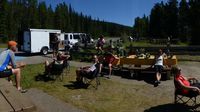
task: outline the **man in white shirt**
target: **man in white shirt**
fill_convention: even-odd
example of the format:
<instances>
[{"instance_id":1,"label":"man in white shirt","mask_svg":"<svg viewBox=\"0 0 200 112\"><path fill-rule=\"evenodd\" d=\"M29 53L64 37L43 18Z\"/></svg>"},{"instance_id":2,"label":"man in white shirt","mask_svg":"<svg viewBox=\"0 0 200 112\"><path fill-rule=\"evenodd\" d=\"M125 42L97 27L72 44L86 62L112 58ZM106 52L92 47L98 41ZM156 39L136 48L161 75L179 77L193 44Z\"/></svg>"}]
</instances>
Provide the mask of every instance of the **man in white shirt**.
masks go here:
<instances>
[{"instance_id":1,"label":"man in white shirt","mask_svg":"<svg viewBox=\"0 0 200 112\"><path fill-rule=\"evenodd\" d=\"M80 67L80 68L76 70L76 77L77 75L76 79L78 82L82 81L82 77L81 74L88 75L92 74L97 68L97 64L99 63L98 58L95 54L93 57L94 61L94 64L90 66Z\"/></svg>"}]
</instances>

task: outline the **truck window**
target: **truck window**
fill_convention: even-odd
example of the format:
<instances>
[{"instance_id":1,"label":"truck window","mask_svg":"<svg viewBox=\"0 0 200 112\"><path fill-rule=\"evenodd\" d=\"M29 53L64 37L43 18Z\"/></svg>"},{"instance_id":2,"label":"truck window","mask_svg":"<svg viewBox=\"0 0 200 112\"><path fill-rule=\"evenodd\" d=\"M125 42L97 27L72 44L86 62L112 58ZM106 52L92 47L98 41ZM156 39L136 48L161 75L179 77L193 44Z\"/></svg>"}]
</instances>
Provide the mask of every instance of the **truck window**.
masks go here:
<instances>
[{"instance_id":1,"label":"truck window","mask_svg":"<svg viewBox=\"0 0 200 112\"><path fill-rule=\"evenodd\" d=\"M72 35L70 35L70 39L72 39Z\"/></svg>"},{"instance_id":2,"label":"truck window","mask_svg":"<svg viewBox=\"0 0 200 112\"><path fill-rule=\"evenodd\" d=\"M79 35L78 35L74 35L74 39L78 39L79 41L80 37Z\"/></svg>"},{"instance_id":3,"label":"truck window","mask_svg":"<svg viewBox=\"0 0 200 112\"><path fill-rule=\"evenodd\" d=\"M65 40L68 40L68 35L65 35Z\"/></svg>"}]
</instances>

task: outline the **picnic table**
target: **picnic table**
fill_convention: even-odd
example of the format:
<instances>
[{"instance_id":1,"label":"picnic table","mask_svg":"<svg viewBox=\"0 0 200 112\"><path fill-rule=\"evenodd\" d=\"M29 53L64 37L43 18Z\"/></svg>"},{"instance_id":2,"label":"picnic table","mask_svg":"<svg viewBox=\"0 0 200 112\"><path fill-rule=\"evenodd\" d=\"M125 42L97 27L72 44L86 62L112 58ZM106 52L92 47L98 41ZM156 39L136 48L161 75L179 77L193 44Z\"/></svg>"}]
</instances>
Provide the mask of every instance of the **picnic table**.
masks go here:
<instances>
[{"instance_id":1,"label":"picnic table","mask_svg":"<svg viewBox=\"0 0 200 112\"><path fill-rule=\"evenodd\" d=\"M142 56L144 57L138 57L135 55L131 55L127 57L120 57L120 58L115 60L112 64L115 66L121 66L120 69L121 72L122 70L122 74L127 75L127 74L131 74L131 76L138 77L140 73L155 73L155 70L151 67L150 66L155 64L155 57L154 55L150 55L149 57ZM169 67L164 67L162 75L165 75L166 77L166 79L170 79L171 73L171 66L176 65L177 65L177 59L175 55L174 55L170 57L164 57L164 65L166 65Z\"/></svg>"},{"instance_id":2,"label":"picnic table","mask_svg":"<svg viewBox=\"0 0 200 112\"><path fill-rule=\"evenodd\" d=\"M0 81L0 112L23 112L21 111L31 112L36 110L36 108L32 102L24 95L17 90L14 86L5 79L3 78L1 78Z\"/></svg>"},{"instance_id":3,"label":"picnic table","mask_svg":"<svg viewBox=\"0 0 200 112\"><path fill-rule=\"evenodd\" d=\"M135 55L131 55L127 57L120 57L120 58L115 60L113 63L113 65L121 65L119 66L126 65L154 65L155 61L155 57L154 55L150 55L150 56L146 58L147 57L138 57ZM173 57L167 58L169 57L164 57L164 65L172 66L173 65L177 65L177 59L175 55L171 56Z\"/></svg>"}]
</instances>

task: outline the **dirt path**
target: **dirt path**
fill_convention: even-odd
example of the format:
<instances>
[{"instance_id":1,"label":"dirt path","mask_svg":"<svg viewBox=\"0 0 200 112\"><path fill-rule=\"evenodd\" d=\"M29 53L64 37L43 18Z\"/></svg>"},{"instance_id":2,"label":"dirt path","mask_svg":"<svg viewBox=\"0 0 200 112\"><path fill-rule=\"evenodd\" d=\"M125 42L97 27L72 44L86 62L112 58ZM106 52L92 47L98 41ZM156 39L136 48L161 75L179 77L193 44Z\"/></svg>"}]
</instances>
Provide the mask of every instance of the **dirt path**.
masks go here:
<instances>
[{"instance_id":1,"label":"dirt path","mask_svg":"<svg viewBox=\"0 0 200 112\"><path fill-rule=\"evenodd\" d=\"M36 106L37 108L37 112L85 112L85 111L77 109L77 108L58 99L56 99L56 98L49 95L40 90L32 88L33 89L28 89L30 90L26 93L24 94L27 95L30 99L31 97L31 99Z\"/></svg>"}]
</instances>

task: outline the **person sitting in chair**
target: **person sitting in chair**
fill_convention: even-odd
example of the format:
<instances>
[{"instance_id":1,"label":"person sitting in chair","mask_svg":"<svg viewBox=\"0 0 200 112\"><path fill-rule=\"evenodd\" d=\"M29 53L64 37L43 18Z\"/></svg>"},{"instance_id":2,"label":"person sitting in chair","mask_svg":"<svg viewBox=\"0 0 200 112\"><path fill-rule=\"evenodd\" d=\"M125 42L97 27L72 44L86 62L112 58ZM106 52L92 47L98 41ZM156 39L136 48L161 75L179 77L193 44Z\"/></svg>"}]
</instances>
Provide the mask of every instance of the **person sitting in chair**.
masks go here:
<instances>
[{"instance_id":1,"label":"person sitting in chair","mask_svg":"<svg viewBox=\"0 0 200 112\"><path fill-rule=\"evenodd\" d=\"M54 64L63 64L63 68L65 64L63 63L71 56L69 55L65 55L63 52L59 51L55 59L54 58L52 63L49 63L46 59L45 64L45 74L49 74Z\"/></svg>"},{"instance_id":2,"label":"person sitting in chair","mask_svg":"<svg viewBox=\"0 0 200 112\"><path fill-rule=\"evenodd\" d=\"M83 76L81 75L90 75L97 69L99 62L97 55L95 55L93 56L94 62L94 64L90 66L80 67L80 68L76 70L76 79L78 82L82 82L82 80Z\"/></svg>"},{"instance_id":3,"label":"person sitting in chair","mask_svg":"<svg viewBox=\"0 0 200 112\"><path fill-rule=\"evenodd\" d=\"M198 81L196 78L190 77L188 78L182 75L184 74L181 73L181 69L178 67L172 67L172 72L174 75L175 80L174 78L175 82L176 81L178 85L178 89L180 89L183 94L189 94L191 93L200 94L200 88L199 90L200 86L200 82L199 84Z\"/></svg>"},{"instance_id":4,"label":"person sitting in chair","mask_svg":"<svg viewBox=\"0 0 200 112\"><path fill-rule=\"evenodd\" d=\"M111 53L108 52L104 54L103 64L104 68L105 66L109 67L109 72L107 76L108 79L110 79L112 72L112 63L116 60L114 59L118 59L119 58L115 56Z\"/></svg>"}]
</instances>

